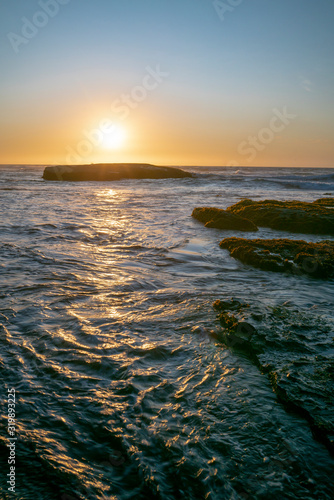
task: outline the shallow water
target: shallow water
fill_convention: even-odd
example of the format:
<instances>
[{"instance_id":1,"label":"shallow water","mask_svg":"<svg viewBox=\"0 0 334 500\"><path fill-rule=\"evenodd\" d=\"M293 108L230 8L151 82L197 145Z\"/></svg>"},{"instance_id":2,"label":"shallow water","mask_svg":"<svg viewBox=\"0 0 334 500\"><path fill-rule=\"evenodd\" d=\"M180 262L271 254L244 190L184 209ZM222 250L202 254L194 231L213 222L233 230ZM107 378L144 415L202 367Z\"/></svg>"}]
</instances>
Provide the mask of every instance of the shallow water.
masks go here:
<instances>
[{"instance_id":1,"label":"shallow water","mask_svg":"<svg viewBox=\"0 0 334 500\"><path fill-rule=\"evenodd\" d=\"M267 377L242 354L225 347L205 332L220 330L212 304L216 299L237 298L268 310L287 301L301 313L309 314L332 327L334 282L261 271L236 262L217 244L225 236L245 236L241 233L207 229L189 216L195 206L216 206L224 208L242 198L314 200L334 190L333 170L285 169L191 169L198 174L195 179L136 180L107 183L48 183L41 179L42 167L1 167L0 195L2 206L0 264L1 268L0 361L3 384L0 413L5 416L7 389L15 388L17 420L16 469L17 499L172 499L177 498L242 499L332 498L334 461L325 446L313 437L308 422L279 403ZM1 498L14 498L7 493L8 434L1 432ZM303 339L305 350L311 342L314 356L331 357L332 328L322 342ZM322 238L262 229L251 237L287 237L317 241Z\"/></svg>"}]
</instances>

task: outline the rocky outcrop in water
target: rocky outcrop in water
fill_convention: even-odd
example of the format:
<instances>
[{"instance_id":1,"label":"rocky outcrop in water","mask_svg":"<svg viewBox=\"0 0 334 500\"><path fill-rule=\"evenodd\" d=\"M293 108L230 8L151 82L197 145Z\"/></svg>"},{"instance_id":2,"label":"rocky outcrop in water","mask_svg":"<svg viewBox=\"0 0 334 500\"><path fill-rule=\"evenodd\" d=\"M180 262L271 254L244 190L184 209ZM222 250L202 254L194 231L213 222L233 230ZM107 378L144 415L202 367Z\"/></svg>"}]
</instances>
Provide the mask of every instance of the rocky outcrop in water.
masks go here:
<instances>
[{"instance_id":1,"label":"rocky outcrop in water","mask_svg":"<svg viewBox=\"0 0 334 500\"><path fill-rule=\"evenodd\" d=\"M196 207L192 213L192 217L205 224L205 227L212 228L227 230L253 231L257 231L258 229L254 223L238 215L233 214L221 209L209 207Z\"/></svg>"},{"instance_id":2,"label":"rocky outcrop in water","mask_svg":"<svg viewBox=\"0 0 334 500\"><path fill-rule=\"evenodd\" d=\"M324 197L326 198L321 198L316 200L312 203L317 204L318 204L329 207L334 207L334 198Z\"/></svg>"},{"instance_id":3,"label":"rocky outcrop in water","mask_svg":"<svg viewBox=\"0 0 334 500\"><path fill-rule=\"evenodd\" d=\"M296 274L306 274L316 278L327 279L334 277L334 242L327 240L315 243L311 243L301 240L277 239L263 240L265 239L247 239L232 237L234 238L226 238L220 242L220 247L229 250L232 257L236 258L244 263L267 271L286 272Z\"/></svg>"},{"instance_id":4,"label":"rocky outcrop in water","mask_svg":"<svg viewBox=\"0 0 334 500\"><path fill-rule=\"evenodd\" d=\"M274 200L254 201L245 199L227 208L228 212L250 220L255 224L261 227L267 227L275 229L307 234L315 234L334 235L334 198L323 198L311 203L296 201L280 201Z\"/></svg>"},{"instance_id":5,"label":"rocky outcrop in water","mask_svg":"<svg viewBox=\"0 0 334 500\"><path fill-rule=\"evenodd\" d=\"M242 200L224 210L212 207L198 207L193 210L192 216L201 222L205 224L206 227L227 230L256 231L260 227L267 227L275 229L308 234L323 234L334 235L334 198L321 198L311 203L296 201L280 201L274 200L254 201L247 199Z\"/></svg>"},{"instance_id":6,"label":"rocky outcrop in water","mask_svg":"<svg viewBox=\"0 0 334 500\"><path fill-rule=\"evenodd\" d=\"M148 164L126 163L115 163L111 164L96 164L86 165L66 166L58 165L60 166L45 167L42 179L50 181L113 181L125 179L154 179L177 178L192 177L193 175L180 169L172 167L161 167Z\"/></svg>"},{"instance_id":7,"label":"rocky outcrop in water","mask_svg":"<svg viewBox=\"0 0 334 500\"><path fill-rule=\"evenodd\" d=\"M270 309L263 306L252 306L233 299L228 301L218 300L212 305L218 314L218 319L222 328L217 335L218 340L230 348L243 353L267 375L278 397L288 408L299 413L308 420L315 437L326 445L329 450L334 454L334 361L331 354L333 341L331 326L318 315L311 313L302 313L288 303ZM318 351L314 342L318 342L321 347Z\"/></svg>"}]
</instances>

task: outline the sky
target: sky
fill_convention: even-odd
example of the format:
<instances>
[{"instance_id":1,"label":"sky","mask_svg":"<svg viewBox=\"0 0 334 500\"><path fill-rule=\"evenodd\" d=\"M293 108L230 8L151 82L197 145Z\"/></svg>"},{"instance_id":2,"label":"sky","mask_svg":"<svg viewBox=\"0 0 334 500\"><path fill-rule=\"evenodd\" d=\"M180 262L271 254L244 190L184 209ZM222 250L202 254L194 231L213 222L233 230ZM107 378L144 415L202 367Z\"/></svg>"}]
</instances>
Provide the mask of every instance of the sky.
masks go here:
<instances>
[{"instance_id":1,"label":"sky","mask_svg":"<svg viewBox=\"0 0 334 500\"><path fill-rule=\"evenodd\" d=\"M0 164L65 164L109 162L144 162L165 165L334 167L334 0L5 0L0 3L0 106Z\"/></svg>"}]
</instances>

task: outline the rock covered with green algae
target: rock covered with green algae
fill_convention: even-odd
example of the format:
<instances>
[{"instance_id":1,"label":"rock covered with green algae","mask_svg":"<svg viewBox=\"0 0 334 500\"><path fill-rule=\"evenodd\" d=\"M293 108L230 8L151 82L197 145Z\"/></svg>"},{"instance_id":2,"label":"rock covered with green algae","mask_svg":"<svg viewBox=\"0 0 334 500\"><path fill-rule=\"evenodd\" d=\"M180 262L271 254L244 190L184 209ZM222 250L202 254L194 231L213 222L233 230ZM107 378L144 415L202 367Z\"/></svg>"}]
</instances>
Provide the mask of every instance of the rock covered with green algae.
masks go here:
<instances>
[{"instance_id":1,"label":"rock covered with green algae","mask_svg":"<svg viewBox=\"0 0 334 500\"><path fill-rule=\"evenodd\" d=\"M244 218L248 219L258 226L281 230L307 234L321 234L334 235L334 198L323 198L311 203L298 201L282 201L272 200L254 201L249 199L245 199L227 208L227 211Z\"/></svg>"},{"instance_id":2,"label":"rock covered with green algae","mask_svg":"<svg viewBox=\"0 0 334 500\"><path fill-rule=\"evenodd\" d=\"M243 353L264 373L268 374L272 386L279 399L289 408L297 412L307 419L316 438L323 442L332 453L334 452L334 361L331 355L333 346L332 325L326 323L323 317L312 312L302 312L288 303L271 308L247 304L233 299L228 301L217 300L213 305L222 329L216 338L230 348ZM315 341L321 345L322 350L321 354L316 350Z\"/></svg>"},{"instance_id":3,"label":"rock covered with green algae","mask_svg":"<svg viewBox=\"0 0 334 500\"><path fill-rule=\"evenodd\" d=\"M334 241L326 240L316 243L312 243L301 240L277 239L246 239L233 237L231 238L226 238L220 242L220 247L229 250L232 256L246 264L268 271L285 272L296 274L306 274L316 278L329 279L334 276Z\"/></svg>"},{"instance_id":4,"label":"rock covered with green algae","mask_svg":"<svg viewBox=\"0 0 334 500\"><path fill-rule=\"evenodd\" d=\"M334 198L326 197L325 198L321 198L316 200L312 203L317 204L323 205L329 207L334 207Z\"/></svg>"},{"instance_id":5,"label":"rock covered with green algae","mask_svg":"<svg viewBox=\"0 0 334 500\"><path fill-rule=\"evenodd\" d=\"M210 207L196 207L192 213L192 217L205 224L205 227L212 228L227 230L254 231L258 230L257 226L249 220L240 216L226 211L218 208Z\"/></svg>"}]
</instances>

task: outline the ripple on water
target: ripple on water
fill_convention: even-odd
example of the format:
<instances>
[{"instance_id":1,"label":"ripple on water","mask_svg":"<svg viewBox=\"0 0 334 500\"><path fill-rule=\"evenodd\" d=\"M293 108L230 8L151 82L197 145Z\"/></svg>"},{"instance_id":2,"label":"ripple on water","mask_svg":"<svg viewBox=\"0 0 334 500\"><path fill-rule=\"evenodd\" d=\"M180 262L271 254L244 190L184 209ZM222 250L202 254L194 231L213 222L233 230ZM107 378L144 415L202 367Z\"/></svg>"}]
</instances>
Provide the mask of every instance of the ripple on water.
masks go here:
<instances>
[{"instance_id":1,"label":"ripple on water","mask_svg":"<svg viewBox=\"0 0 334 500\"><path fill-rule=\"evenodd\" d=\"M20 181L8 171L5 183L12 182L15 189L1 194L6 197L0 263L3 276L0 317L0 363L6 388L15 387L17 398L18 451L17 456L17 482L24 500L39 498L60 499L65 493L71 498L160 499L193 498L229 499L236 498L312 498L331 499L333 489L333 461L325 447L313 438L309 425L302 417L287 411L278 401L267 378L243 354L228 349L214 339L219 329L211 305L214 300L236 297L269 310L289 299L304 317L309 310L314 321L325 322L331 317L333 283L315 283L310 279L275 275L243 266L219 248L220 232L199 226L190 216L193 206L218 205L224 208L244 197L296 197L295 191L266 191L270 180L249 183L242 172L235 178L222 179L220 175L165 182L142 181L114 183L111 188L99 183L62 183L51 185L40 181L41 170L28 169ZM317 354L322 369L326 369L328 342L320 335L312 337L312 329L298 329L291 316L286 326L295 331L295 338L278 337L288 353L302 345L306 358ZM296 367L303 396L310 390L307 365ZM0 439L1 470L7 470L7 441L3 435ZM265 336L284 327L284 320L263 324ZM268 355L280 363L279 350L274 348ZM298 198L315 199L319 193L303 193ZM7 412L3 398L0 403L2 414ZM281 235L264 230L263 236ZM0 482L2 497L5 485Z\"/></svg>"}]
</instances>

